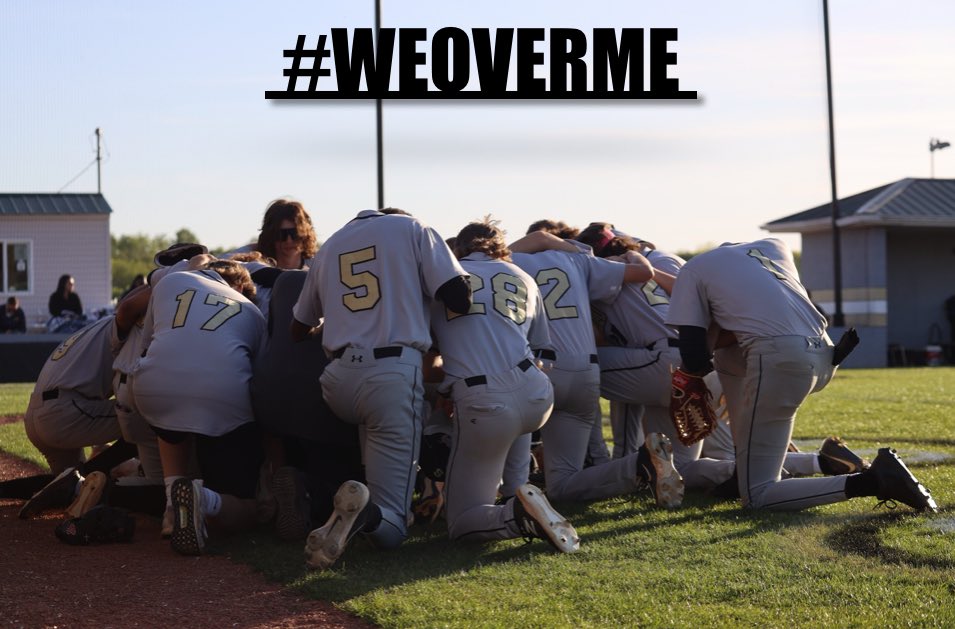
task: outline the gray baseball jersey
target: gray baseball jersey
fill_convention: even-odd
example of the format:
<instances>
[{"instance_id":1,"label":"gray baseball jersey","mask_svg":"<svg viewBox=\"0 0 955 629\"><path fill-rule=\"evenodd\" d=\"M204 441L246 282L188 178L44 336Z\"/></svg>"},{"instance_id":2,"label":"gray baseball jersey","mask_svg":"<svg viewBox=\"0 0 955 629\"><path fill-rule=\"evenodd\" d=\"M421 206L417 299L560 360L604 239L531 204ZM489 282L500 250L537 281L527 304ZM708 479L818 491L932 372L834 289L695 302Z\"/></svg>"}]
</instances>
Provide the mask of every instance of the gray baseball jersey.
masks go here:
<instances>
[{"instance_id":1,"label":"gray baseball jersey","mask_svg":"<svg viewBox=\"0 0 955 629\"><path fill-rule=\"evenodd\" d=\"M509 539L522 535L513 516L513 498L504 505L496 505L495 500L508 454L516 440L540 427L547 419L553 404L553 390L549 380L534 364L531 349L551 349L541 296L535 281L511 262L490 258L482 253L472 253L460 262L469 275L473 293L473 306L467 315L456 315L435 304L432 313L432 324L447 376L445 386L450 386L455 406L452 447L447 469L446 506L449 534L454 539ZM522 448L529 460L529 444L524 437Z\"/></svg>"},{"instance_id":2,"label":"gray baseball jersey","mask_svg":"<svg viewBox=\"0 0 955 629\"><path fill-rule=\"evenodd\" d=\"M53 473L57 474L67 467L81 463L84 459L83 447L104 444L121 437L112 396L112 365L115 352L120 345L114 317L109 316L86 326L61 343L48 358L38 377L25 414L24 423L27 436L47 460Z\"/></svg>"},{"instance_id":3,"label":"gray baseball jersey","mask_svg":"<svg viewBox=\"0 0 955 629\"><path fill-rule=\"evenodd\" d=\"M726 398L737 456L736 462L743 505L747 507L788 510L845 500L845 476L781 479L797 408L809 394L825 387L833 375L832 346L825 331L826 321L813 306L799 280L791 252L782 241L770 238L749 243L726 245L695 257L685 266L674 287L669 323L708 328L711 322L735 333L740 344L715 351L715 364Z\"/></svg>"},{"instance_id":4,"label":"gray baseball jersey","mask_svg":"<svg viewBox=\"0 0 955 629\"><path fill-rule=\"evenodd\" d=\"M133 373L133 391L139 410L151 425L170 430L196 433L214 437L223 435L253 420L249 382L252 376L252 362L261 352L265 336L264 317L255 305L231 287L215 271L170 272L154 285L143 328L142 356Z\"/></svg>"},{"instance_id":5,"label":"gray baseball jersey","mask_svg":"<svg viewBox=\"0 0 955 629\"><path fill-rule=\"evenodd\" d=\"M407 536L407 524L415 478L424 404L421 367L422 353L431 347L430 307L437 290L450 279L466 275L439 234L413 217L365 210L326 240L309 270L302 291L293 309L294 319L311 327L323 323L323 346L332 359L321 376L323 396L338 418L364 427L363 455L371 501L381 509L382 525L366 535L380 548L398 547Z\"/></svg>"},{"instance_id":6,"label":"gray baseball jersey","mask_svg":"<svg viewBox=\"0 0 955 629\"><path fill-rule=\"evenodd\" d=\"M438 288L456 276L465 274L438 233L413 217L401 215L388 215L366 209L326 241L316 256L299 299L293 309L294 318L305 325L318 326L325 317L323 345L330 354L349 346L366 349L398 345L412 347L423 353L431 346L428 307ZM409 272L410 262L416 263L415 272Z\"/></svg>"},{"instance_id":7,"label":"gray baseball jersey","mask_svg":"<svg viewBox=\"0 0 955 629\"><path fill-rule=\"evenodd\" d=\"M600 370L596 360L596 350L590 310L590 300L613 300L622 289L625 264L594 257L588 253L571 254L554 251L531 254L515 254L515 261L535 276L544 294L545 311L554 337L557 356L555 367L547 372L554 387L555 410L541 432L545 450L544 463L548 497L560 500L597 500L638 490L635 455L584 469L584 462L594 425L599 424Z\"/></svg>"}]
</instances>

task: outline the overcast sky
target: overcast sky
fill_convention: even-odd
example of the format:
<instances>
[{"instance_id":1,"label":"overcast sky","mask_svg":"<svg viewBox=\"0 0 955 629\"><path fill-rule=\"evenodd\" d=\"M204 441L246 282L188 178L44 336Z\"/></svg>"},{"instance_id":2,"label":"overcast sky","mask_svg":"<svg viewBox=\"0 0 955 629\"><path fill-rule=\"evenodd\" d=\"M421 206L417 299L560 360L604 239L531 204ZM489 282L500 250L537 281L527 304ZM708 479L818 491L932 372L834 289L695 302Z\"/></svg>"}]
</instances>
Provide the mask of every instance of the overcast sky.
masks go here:
<instances>
[{"instance_id":1,"label":"overcast sky","mask_svg":"<svg viewBox=\"0 0 955 629\"><path fill-rule=\"evenodd\" d=\"M564 102L386 101L384 108L385 204L405 208L447 236L486 213L494 214L514 238L539 217L557 218L580 226L603 219L670 250L765 237L758 225L830 200L822 3L742 1L553 1L469 2L382 0L382 25L387 27L536 28L677 28L679 39L668 47L679 59L668 75L699 94L699 101ZM291 2L130 2L91 0L82 3L0 0L0 192L96 192L95 166L66 185L95 158L94 128L104 130L103 193L113 208L112 233L172 234L186 226L212 247L229 247L254 239L267 203L285 195L303 201L323 239L362 209L377 205L374 101L281 102L265 100L264 91L285 89L283 49L292 48L299 33L313 43L332 28L373 27L375 3L355 0ZM830 6L838 182L841 197L904 178L930 176L929 138L955 141L955 4L949 0L902 3L879 0L839 0ZM934 153L936 177L955 177L955 148Z\"/></svg>"}]
</instances>

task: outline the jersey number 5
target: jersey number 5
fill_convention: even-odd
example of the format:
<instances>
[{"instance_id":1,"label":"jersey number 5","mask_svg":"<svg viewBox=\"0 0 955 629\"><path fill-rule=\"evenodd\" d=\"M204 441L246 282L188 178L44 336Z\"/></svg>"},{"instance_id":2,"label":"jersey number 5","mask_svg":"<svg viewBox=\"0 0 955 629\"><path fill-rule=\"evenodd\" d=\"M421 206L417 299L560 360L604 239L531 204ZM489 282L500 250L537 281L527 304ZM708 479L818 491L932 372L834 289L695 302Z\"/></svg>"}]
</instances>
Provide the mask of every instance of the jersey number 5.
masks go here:
<instances>
[{"instance_id":1,"label":"jersey number 5","mask_svg":"<svg viewBox=\"0 0 955 629\"><path fill-rule=\"evenodd\" d=\"M339 255L340 279L341 283L355 291L344 294L342 298L344 306L349 310L353 312L368 310L375 307L380 299L380 287L378 278L372 273L368 271L356 272L355 265L375 260L376 256L375 246Z\"/></svg>"}]
</instances>

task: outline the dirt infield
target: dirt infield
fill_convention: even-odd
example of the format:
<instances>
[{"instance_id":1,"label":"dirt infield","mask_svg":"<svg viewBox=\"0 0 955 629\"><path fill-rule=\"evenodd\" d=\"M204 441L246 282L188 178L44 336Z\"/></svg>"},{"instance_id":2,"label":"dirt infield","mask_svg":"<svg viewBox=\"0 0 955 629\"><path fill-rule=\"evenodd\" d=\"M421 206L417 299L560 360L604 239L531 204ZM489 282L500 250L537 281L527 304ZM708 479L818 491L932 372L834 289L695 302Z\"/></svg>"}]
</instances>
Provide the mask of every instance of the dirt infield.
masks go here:
<instances>
[{"instance_id":1,"label":"dirt infield","mask_svg":"<svg viewBox=\"0 0 955 629\"><path fill-rule=\"evenodd\" d=\"M54 513L34 520L19 520L18 513L22 501L0 500L0 625L19 627L299 627L368 627L372 626L324 602L308 600L284 592L280 586L269 583L245 565L234 563L223 557L207 556L192 558L176 555L159 535L159 521L148 517L137 517L135 537L133 543L75 547L58 542L52 531L59 519ZM35 465L0 453L0 481L41 472Z\"/></svg>"}]
</instances>

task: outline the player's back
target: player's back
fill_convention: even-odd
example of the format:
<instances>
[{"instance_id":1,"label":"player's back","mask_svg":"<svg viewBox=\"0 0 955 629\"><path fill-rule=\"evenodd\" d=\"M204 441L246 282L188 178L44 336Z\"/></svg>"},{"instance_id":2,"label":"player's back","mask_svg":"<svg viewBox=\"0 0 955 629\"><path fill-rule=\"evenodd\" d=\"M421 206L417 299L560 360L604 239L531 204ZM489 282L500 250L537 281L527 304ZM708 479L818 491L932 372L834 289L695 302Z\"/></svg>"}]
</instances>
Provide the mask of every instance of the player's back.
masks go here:
<instances>
[{"instance_id":1,"label":"player's back","mask_svg":"<svg viewBox=\"0 0 955 629\"><path fill-rule=\"evenodd\" d=\"M439 235L411 216L385 214L366 210L329 238L319 251L295 311L298 320L315 325L308 315L301 316L303 302L314 291L318 292L324 317L324 347L330 352L349 346L368 348L401 345L415 347L424 353L430 346L429 303L439 287L452 278L463 273Z\"/></svg>"},{"instance_id":2,"label":"player's back","mask_svg":"<svg viewBox=\"0 0 955 629\"><path fill-rule=\"evenodd\" d=\"M546 322L542 315L540 294L533 278L512 263L490 258L482 253L472 253L459 261L470 277L473 303L468 314L459 316L438 303L433 306L432 324L444 364L444 371L452 377L462 378L474 375L501 373L513 368L524 359L532 357L531 348L551 347Z\"/></svg>"},{"instance_id":3,"label":"player's back","mask_svg":"<svg viewBox=\"0 0 955 629\"><path fill-rule=\"evenodd\" d=\"M621 289L625 265L595 257L587 253L572 253L550 250L532 254L512 254L514 263L534 278L540 290L552 342L559 358L564 355L585 357L596 352L590 305L590 300L611 299L617 295Z\"/></svg>"},{"instance_id":4,"label":"player's back","mask_svg":"<svg viewBox=\"0 0 955 629\"><path fill-rule=\"evenodd\" d=\"M699 325L687 319L688 309L695 308L700 295L705 295L713 320L724 329L735 332L739 336L821 335L826 327L825 319L812 304L800 281L790 250L781 240L769 238L758 241L722 246L695 257L688 262L675 286L669 321L675 325Z\"/></svg>"},{"instance_id":5,"label":"player's back","mask_svg":"<svg viewBox=\"0 0 955 629\"><path fill-rule=\"evenodd\" d=\"M255 305L224 282L216 272L206 271L169 273L154 287L143 331L146 350L136 369L135 392L136 397L175 395L182 398L208 399L232 407L238 420L251 415L249 384L252 373L252 361L261 350L265 329L264 317Z\"/></svg>"},{"instance_id":6,"label":"player's back","mask_svg":"<svg viewBox=\"0 0 955 629\"><path fill-rule=\"evenodd\" d=\"M71 389L89 398L106 399L112 395L112 375L113 351L119 348L115 330L114 316L108 316L80 329L59 345L51 354L37 378L36 388L39 392L56 388Z\"/></svg>"}]
</instances>

